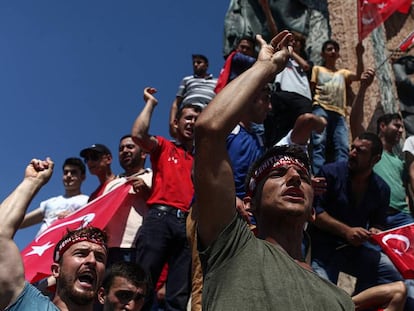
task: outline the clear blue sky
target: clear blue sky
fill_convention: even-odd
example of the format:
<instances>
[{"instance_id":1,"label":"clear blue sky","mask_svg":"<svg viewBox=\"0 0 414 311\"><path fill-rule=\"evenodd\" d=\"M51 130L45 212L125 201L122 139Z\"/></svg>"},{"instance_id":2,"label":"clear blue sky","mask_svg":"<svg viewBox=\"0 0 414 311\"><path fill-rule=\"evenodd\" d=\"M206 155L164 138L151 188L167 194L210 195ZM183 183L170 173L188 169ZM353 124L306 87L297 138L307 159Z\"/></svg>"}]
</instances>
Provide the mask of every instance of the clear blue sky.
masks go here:
<instances>
[{"instance_id":1,"label":"clear blue sky","mask_svg":"<svg viewBox=\"0 0 414 311\"><path fill-rule=\"evenodd\" d=\"M42 158L49 156L55 161L56 167L52 179L37 195L28 210L36 208L41 201L63 193L61 166L65 158L79 155L80 150L94 143L105 143L114 153L113 169L116 174L121 171L116 153L119 138L130 131L133 121L143 106L142 91L145 86L157 87L159 103L154 114L150 132L168 137L168 112L182 77L192 73L191 54L196 53L206 54L210 62L210 72L217 76L223 64L222 47L224 18L229 2L221 0L202 1L198 0L158 1L116 0L40 0L34 1L14 0L0 2L0 101L2 108L0 127L1 136L0 201L20 182L27 164L33 157ZM21 249L31 241L38 230L38 226L18 231L15 241ZM82 189L88 195L99 185L97 178L88 174Z\"/></svg>"}]
</instances>

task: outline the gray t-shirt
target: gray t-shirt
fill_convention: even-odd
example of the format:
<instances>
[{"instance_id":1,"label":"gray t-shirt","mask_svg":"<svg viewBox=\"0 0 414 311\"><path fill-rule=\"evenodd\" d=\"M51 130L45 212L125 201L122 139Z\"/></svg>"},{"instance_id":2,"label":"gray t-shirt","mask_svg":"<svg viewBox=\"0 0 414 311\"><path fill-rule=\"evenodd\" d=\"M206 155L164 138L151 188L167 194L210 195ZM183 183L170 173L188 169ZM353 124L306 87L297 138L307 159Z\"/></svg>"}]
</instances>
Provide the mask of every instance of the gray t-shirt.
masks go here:
<instances>
[{"instance_id":1,"label":"gray t-shirt","mask_svg":"<svg viewBox=\"0 0 414 311\"><path fill-rule=\"evenodd\" d=\"M232 310L290 310L294 311L303 310L348 310L354 310L354 305L349 295L331 283L322 279L314 273L301 267L279 247L263 240L257 239L249 229L244 221L239 217L235 217L232 223L222 232L217 240L208 248L200 253L204 274L204 281L202 302L204 311L212 310L216 311L221 310L225 311Z\"/></svg>"}]
</instances>

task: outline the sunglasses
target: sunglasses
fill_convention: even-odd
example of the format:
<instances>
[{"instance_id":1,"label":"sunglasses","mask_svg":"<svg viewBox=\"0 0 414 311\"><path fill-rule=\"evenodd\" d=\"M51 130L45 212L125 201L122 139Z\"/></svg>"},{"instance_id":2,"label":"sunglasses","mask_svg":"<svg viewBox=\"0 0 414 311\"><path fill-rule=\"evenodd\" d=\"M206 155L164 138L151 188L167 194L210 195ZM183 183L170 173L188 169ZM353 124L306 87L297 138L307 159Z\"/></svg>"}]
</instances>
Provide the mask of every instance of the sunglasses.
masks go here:
<instances>
[{"instance_id":1,"label":"sunglasses","mask_svg":"<svg viewBox=\"0 0 414 311\"><path fill-rule=\"evenodd\" d=\"M132 300L138 301L145 298L146 295L138 292L136 292L125 290L118 290L120 291L115 292L115 296L118 298L121 303L126 303Z\"/></svg>"},{"instance_id":2,"label":"sunglasses","mask_svg":"<svg viewBox=\"0 0 414 311\"><path fill-rule=\"evenodd\" d=\"M87 155L84 157L84 162L87 163L89 161L98 161L102 156L102 154L96 153L92 153Z\"/></svg>"}]
</instances>

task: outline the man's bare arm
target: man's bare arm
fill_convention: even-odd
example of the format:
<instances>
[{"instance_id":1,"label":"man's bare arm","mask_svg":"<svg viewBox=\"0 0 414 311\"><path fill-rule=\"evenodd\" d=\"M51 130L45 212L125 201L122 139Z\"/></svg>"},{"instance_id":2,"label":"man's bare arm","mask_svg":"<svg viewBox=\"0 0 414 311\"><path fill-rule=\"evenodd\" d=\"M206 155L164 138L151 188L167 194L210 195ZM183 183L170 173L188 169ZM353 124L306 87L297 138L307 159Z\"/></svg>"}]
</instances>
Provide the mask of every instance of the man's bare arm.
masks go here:
<instances>
[{"instance_id":1,"label":"man's bare arm","mask_svg":"<svg viewBox=\"0 0 414 311\"><path fill-rule=\"evenodd\" d=\"M153 136L149 135L148 132L150 125L152 114L158 102L158 101L153 95L158 91L154 88L148 87L144 89L144 97L145 105L141 112L136 119L133 125L131 135L134 142L138 144L145 152L150 152L156 147L158 143L157 139Z\"/></svg>"},{"instance_id":2,"label":"man's bare arm","mask_svg":"<svg viewBox=\"0 0 414 311\"><path fill-rule=\"evenodd\" d=\"M41 222L42 222L44 216L41 208L40 207L30 212L25 215L23 220L20 225L20 229L32 226Z\"/></svg>"},{"instance_id":3,"label":"man's bare arm","mask_svg":"<svg viewBox=\"0 0 414 311\"><path fill-rule=\"evenodd\" d=\"M174 123L177 113L181 104L183 100L183 98L179 96L176 96L176 98L173 103L170 110L169 125L169 133L171 137L176 138L176 128L174 127Z\"/></svg>"},{"instance_id":4,"label":"man's bare arm","mask_svg":"<svg viewBox=\"0 0 414 311\"><path fill-rule=\"evenodd\" d=\"M19 250L13 240L12 240L22 221L29 205L34 196L40 189L49 180L53 170L53 162L49 159L42 161L33 159L26 169L24 179L8 197L3 202L0 207L0 216L2 220L2 224L0 228L0 308L1 310L14 301L23 289L24 285L24 272L23 265Z\"/></svg>"},{"instance_id":5,"label":"man's bare arm","mask_svg":"<svg viewBox=\"0 0 414 311\"><path fill-rule=\"evenodd\" d=\"M256 38L261 46L257 62L250 68L226 86L209 104L197 119L195 130L195 187L199 218L198 229L199 237L204 246L210 245L218 236L221 231L228 225L236 213L235 204L235 188L232 170L226 147L226 138L233 129L248 111L255 98L263 89L266 84L274 79L275 75L283 69L289 56L287 44L292 35L285 31L280 33L267 45L260 35Z\"/></svg>"},{"instance_id":6,"label":"man's bare arm","mask_svg":"<svg viewBox=\"0 0 414 311\"><path fill-rule=\"evenodd\" d=\"M364 100L367 88L372 84L375 74L374 69L369 69L361 74L361 78L360 87L355 97L352 105L352 109L350 115L350 127L351 131L352 139L353 140L366 130L363 124L364 114Z\"/></svg>"},{"instance_id":7,"label":"man's bare arm","mask_svg":"<svg viewBox=\"0 0 414 311\"><path fill-rule=\"evenodd\" d=\"M361 245L365 241L369 239L370 235L369 231L361 227L351 227L344 223L343 223L331 216L326 212L322 212L316 216L314 224L319 228L337 236L342 238L352 245L357 246Z\"/></svg>"}]
</instances>

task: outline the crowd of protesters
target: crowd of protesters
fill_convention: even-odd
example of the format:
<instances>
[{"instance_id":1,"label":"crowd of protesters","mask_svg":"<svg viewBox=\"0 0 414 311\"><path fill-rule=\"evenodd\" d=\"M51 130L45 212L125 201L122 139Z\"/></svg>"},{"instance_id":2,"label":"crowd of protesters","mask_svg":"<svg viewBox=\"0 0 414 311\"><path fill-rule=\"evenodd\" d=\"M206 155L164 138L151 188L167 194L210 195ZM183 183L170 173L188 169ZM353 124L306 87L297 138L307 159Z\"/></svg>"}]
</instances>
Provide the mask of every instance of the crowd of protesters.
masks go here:
<instances>
[{"instance_id":1,"label":"crowd of protesters","mask_svg":"<svg viewBox=\"0 0 414 311\"><path fill-rule=\"evenodd\" d=\"M266 14L274 38L268 43L261 37L240 37L217 79L208 70L208 58L200 54L192 55L193 74L183 78L171 107L168 129L173 140L148 132L158 103L156 87L143 89L144 103L129 133L119 139L118 159L124 173L117 175L111 171L112 153L104 144L94 144L80 151L79 158L68 158L62 165L64 194L43 201L38 208L26 213L33 197L50 178L54 165L51 159L33 159L26 169L24 179L0 206L0 216L3 220L0 232L0 310L274 310L414 310L414 282L405 279L384 252L371 241L371 236L382 231L413 223L414 153L411 137L404 144L405 160L395 152L405 132L402 119L399 113L385 114L377 119L377 133L368 133L364 127L364 97L375 76L374 69L363 70L363 46L356 47L357 72L337 67L340 47L336 41L328 40L320 47L323 64L312 66L303 51L304 38L301 34L278 30L268 14ZM46 278L47 290L38 282L36 287L25 281L23 263L12 237L18 229L41 223L39 236L56 221L69 216L125 183L129 183L131 200L120 207L121 211L107 227L99 229L91 226L69 232L56 243L50 277ZM81 190L86 168L100 180L97 189L87 197ZM353 100L349 125L346 121L347 89L353 81L359 81L358 91ZM344 272L356 280L354 286L347 292L337 286L339 276ZM267 1L259 1L265 12ZM151 162L145 167L146 157Z\"/></svg>"}]
</instances>

